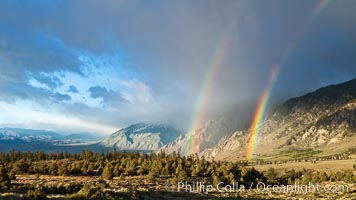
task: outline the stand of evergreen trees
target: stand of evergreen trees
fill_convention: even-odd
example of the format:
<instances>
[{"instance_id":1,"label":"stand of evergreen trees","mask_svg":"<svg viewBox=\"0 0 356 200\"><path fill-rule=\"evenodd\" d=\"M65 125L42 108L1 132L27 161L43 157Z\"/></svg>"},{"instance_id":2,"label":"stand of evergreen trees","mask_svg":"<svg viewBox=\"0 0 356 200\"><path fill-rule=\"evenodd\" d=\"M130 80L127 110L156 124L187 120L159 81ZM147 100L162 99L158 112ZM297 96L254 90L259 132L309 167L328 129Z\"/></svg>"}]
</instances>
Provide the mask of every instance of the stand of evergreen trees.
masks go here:
<instances>
[{"instance_id":1,"label":"stand of evergreen trees","mask_svg":"<svg viewBox=\"0 0 356 200\"><path fill-rule=\"evenodd\" d=\"M101 176L103 179L112 180L115 176L122 180L127 176L142 176L153 181L157 178L165 177L173 182L186 181L191 181L195 179L202 180L208 184L217 184L221 182L225 184L232 184L238 182L245 185L249 185L253 182L263 182L269 184L294 184L294 182L305 183L312 182L335 181L356 182L356 178L352 171L350 170L328 174L309 170L305 170L297 172L294 170L287 170L283 172L277 172L272 168L264 172L260 172L249 166L244 162L212 161L208 161L195 155L183 156L174 153L168 155L163 152L158 153L118 152L116 150L97 153L88 150L84 150L80 153L59 152L55 153L34 152L20 152L10 151L7 153L0 153L0 191L11 188L11 180L16 179L16 174L30 174L62 176L78 175L83 176ZM34 190L33 194L42 194Z\"/></svg>"},{"instance_id":2,"label":"stand of evergreen trees","mask_svg":"<svg viewBox=\"0 0 356 200\"><path fill-rule=\"evenodd\" d=\"M204 159L199 159L197 155L181 156L175 153L168 155L163 152L157 154L153 153L125 152L109 151L101 153L96 153L88 150L84 150L78 154L73 154L66 152L49 153L47 154L41 151L33 153L31 152L19 152L11 151L5 154L0 152L0 166L7 171L3 173L8 175L9 179L15 179L17 174L61 175L62 176L76 175L101 176L105 179L110 180L115 177L132 176L146 176L150 179L164 176L169 177L176 182L193 177L204 177L216 183L222 182L229 184L238 181L249 183L257 180L266 180L265 176L253 168L246 168L245 163L241 162L213 161L211 162Z\"/></svg>"}]
</instances>

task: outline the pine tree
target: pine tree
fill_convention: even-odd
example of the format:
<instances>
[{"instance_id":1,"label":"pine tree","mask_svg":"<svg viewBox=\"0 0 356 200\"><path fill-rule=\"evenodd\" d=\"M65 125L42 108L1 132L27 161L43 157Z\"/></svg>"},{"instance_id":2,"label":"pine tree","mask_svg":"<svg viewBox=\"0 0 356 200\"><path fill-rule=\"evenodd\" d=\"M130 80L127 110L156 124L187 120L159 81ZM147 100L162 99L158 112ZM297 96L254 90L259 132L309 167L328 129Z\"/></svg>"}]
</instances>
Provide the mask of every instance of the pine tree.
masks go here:
<instances>
[{"instance_id":1,"label":"pine tree","mask_svg":"<svg viewBox=\"0 0 356 200\"><path fill-rule=\"evenodd\" d=\"M11 184L11 181L7 173L7 170L2 166L0 166L0 189L4 189L6 186L6 188L10 188Z\"/></svg>"},{"instance_id":2,"label":"pine tree","mask_svg":"<svg viewBox=\"0 0 356 200\"><path fill-rule=\"evenodd\" d=\"M274 168L270 167L266 173L265 174L266 178L267 176L268 183L273 184L278 184L277 173Z\"/></svg>"},{"instance_id":3,"label":"pine tree","mask_svg":"<svg viewBox=\"0 0 356 200\"><path fill-rule=\"evenodd\" d=\"M9 174L9 178L12 180L16 180L16 171L12 169Z\"/></svg>"},{"instance_id":4,"label":"pine tree","mask_svg":"<svg viewBox=\"0 0 356 200\"><path fill-rule=\"evenodd\" d=\"M214 185L216 186L221 182L219 177L215 174L213 174L212 177L213 186Z\"/></svg>"},{"instance_id":5,"label":"pine tree","mask_svg":"<svg viewBox=\"0 0 356 200\"><path fill-rule=\"evenodd\" d=\"M126 173L129 175L135 175L136 173L136 168L135 164L133 160L129 160L131 161L127 162L126 167Z\"/></svg>"},{"instance_id":6,"label":"pine tree","mask_svg":"<svg viewBox=\"0 0 356 200\"><path fill-rule=\"evenodd\" d=\"M185 170L181 170L181 172L180 170L176 176L177 180L180 181L185 181L187 178L187 174Z\"/></svg>"},{"instance_id":7,"label":"pine tree","mask_svg":"<svg viewBox=\"0 0 356 200\"><path fill-rule=\"evenodd\" d=\"M107 180L112 180L114 176L113 170L114 171L113 167L110 163L108 164L104 167L102 174L102 177Z\"/></svg>"},{"instance_id":8,"label":"pine tree","mask_svg":"<svg viewBox=\"0 0 356 200\"><path fill-rule=\"evenodd\" d=\"M327 181L328 180L328 176L327 176L326 172L320 172L319 175L319 181L322 182Z\"/></svg>"},{"instance_id":9,"label":"pine tree","mask_svg":"<svg viewBox=\"0 0 356 200\"><path fill-rule=\"evenodd\" d=\"M48 170L51 175L57 175L58 167L56 162L51 162L48 166Z\"/></svg>"},{"instance_id":10,"label":"pine tree","mask_svg":"<svg viewBox=\"0 0 356 200\"><path fill-rule=\"evenodd\" d=\"M345 171L344 172L343 181L348 183L352 183L352 182L356 181L356 179L351 170L347 170Z\"/></svg>"},{"instance_id":11,"label":"pine tree","mask_svg":"<svg viewBox=\"0 0 356 200\"><path fill-rule=\"evenodd\" d=\"M114 168L114 171L113 172L115 177L122 175L121 174L119 167L121 167L117 164Z\"/></svg>"},{"instance_id":12,"label":"pine tree","mask_svg":"<svg viewBox=\"0 0 356 200\"><path fill-rule=\"evenodd\" d=\"M235 176L231 171L228 176L228 180L230 184L232 184L236 182L236 180Z\"/></svg>"},{"instance_id":13,"label":"pine tree","mask_svg":"<svg viewBox=\"0 0 356 200\"><path fill-rule=\"evenodd\" d=\"M119 177L120 180L124 181L125 180L125 176L122 172Z\"/></svg>"},{"instance_id":14,"label":"pine tree","mask_svg":"<svg viewBox=\"0 0 356 200\"><path fill-rule=\"evenodd\" d=\"M152 181L153 180L155 180L155 178L159 177L160 173L160 171L158 170L159 169L154 166L156 165L152 165L150 170L148 174L148 178Z\"/></svg>"},{"instance_id":15,"label":"pine tree","mask_svg":"<svg viewBox=\"0 0 356 200\"><path fill-rule=\"evenodd\" d=\"M81 170L82 174L87 175L88 171L88 166L87 162L84 162L80 170Z\"/></svg>"},{"instance_id":16,"label":"pine tree","mask_svg":"<svg viewBox=\"0 0 356 200\"><path fill-rule=\"evenodd\" d=\"M302 172L304 173L301 181L302 184L310 184L308 183L312 181L312 176L310 172L308 171L304 171L306 172Z\"/></svg>"}]
</instances>

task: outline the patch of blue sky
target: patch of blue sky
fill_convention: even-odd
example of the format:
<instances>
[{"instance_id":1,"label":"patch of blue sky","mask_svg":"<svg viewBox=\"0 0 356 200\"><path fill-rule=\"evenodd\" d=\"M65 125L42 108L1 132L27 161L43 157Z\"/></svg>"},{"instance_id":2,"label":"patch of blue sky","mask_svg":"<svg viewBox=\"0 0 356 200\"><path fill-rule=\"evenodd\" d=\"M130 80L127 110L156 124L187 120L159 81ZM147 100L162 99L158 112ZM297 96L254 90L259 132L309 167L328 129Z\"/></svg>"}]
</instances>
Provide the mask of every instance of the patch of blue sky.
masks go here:
<instances>
[{"instance_id":1,"label":"patch of blue sky","mask_svg":"<svg viewBox=\"0 0 356 200\"><path fill-rule=\"evenodd\" d=\"M122 57L116 52L112 52L105 54L97 55L87 52L81 51L77 58L81 64L79 67L82 73L78 73L71 71L58 71L42 74L51 77L55 77L59 79L62 84L52 91L64 94L69 94L72 98L70 102L73 103L82 103L92 107L102 107L102 98L92 98L88 89L91 87L98 86L104 87L108 90L111 90L125 94L124 96L130 96L129 94L133 92L131 87L128 87L127 82L134 80L140 82L140 75L133 69L126 67L124 61L122 61ZM27 73L29 78L29 84L34 87L50 90L51 88L45 83L43 83L36 79L32 73ZM71 93L67 90L72 86L77 87L78 93Z\"/></svg>"}]
</instances>

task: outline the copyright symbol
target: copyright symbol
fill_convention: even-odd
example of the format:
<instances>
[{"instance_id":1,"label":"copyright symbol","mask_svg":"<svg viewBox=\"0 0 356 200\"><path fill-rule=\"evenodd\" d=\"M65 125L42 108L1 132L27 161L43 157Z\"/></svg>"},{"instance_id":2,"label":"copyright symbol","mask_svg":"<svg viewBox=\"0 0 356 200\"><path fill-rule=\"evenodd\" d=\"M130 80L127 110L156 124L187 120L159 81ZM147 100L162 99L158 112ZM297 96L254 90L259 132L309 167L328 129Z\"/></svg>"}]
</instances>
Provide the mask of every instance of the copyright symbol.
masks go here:
<instances>
[{"instance_id":1,"label":"copyright symbol","mask_svg":"<svg viewBox=\"0 0 356 200\"><path fill-rule=\"evenodd\" d=\"M168 191L174 191L174 187L172 183L168 182L165 184L165 190Z\"/></svg>"}]
</instances>

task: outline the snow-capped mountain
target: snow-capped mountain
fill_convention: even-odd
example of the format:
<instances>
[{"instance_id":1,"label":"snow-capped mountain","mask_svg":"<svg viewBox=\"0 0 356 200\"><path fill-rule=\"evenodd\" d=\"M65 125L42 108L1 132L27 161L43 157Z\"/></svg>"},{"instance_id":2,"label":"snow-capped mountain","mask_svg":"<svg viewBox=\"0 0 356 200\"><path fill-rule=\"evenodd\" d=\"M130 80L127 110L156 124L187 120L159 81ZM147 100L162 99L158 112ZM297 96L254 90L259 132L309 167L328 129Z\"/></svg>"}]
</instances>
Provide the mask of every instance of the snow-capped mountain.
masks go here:
<instances>
[{"instance_id":1,"label":"snow-capped mountain","mask_svg":"<svg viewBox=\"0 0 356 200\"><path fill-rule=\"evenodd\" d=\"M0 128L0 150L5 152L11 150L11 149L19 151L35 151L42 150L47 151L68 150L70 151L74 149L69 145L82 145L83 148L88 148L88 145L98 141L103 137L99 134L85 133L78 133L67 135L58 133L53 131L43 130L28 129L16 128L10 128L6 127L4 128Z\"/></svg>"},{"instance_id":2,"label":"snow-capped mountain","mask_svg":"<svg viewBox=\"0 0 356 200\"><path fill-rule=\"evenodd\" d=\"M97 135L90 133L76 133L68 135L61 134L53 131L45 130L26 129L18 128L10 128L6 127L4 128L0 128L0 140L4 141L7 140L15 140L27 142L48 142L56 144L59 143L63 144L68 143L76 143L92 141L96 141L101 140L99 139L103 137L101 135Z\"/></svg>"},{"instance_id":3,"label":"snow-capped mountain","mask_svg":"<svg viewBox=\"0 0 356 200\"><path fill-rule=\"evenodd\" d=\"M99 142L98 145L104 147L115 148L119 150L149 150L155 151L164 145L172 141L181 135L181 132L176 129L170 125L157 123L158 124L142 123L138 123L122 129L108 136Z\"/></svg>"},{"instance_id":4,"label":"snow-capped mountain","mask_svg":"<svg viewBox=\"0 0 356 200\"><path fill-rule=\"evenodd\" d=\"M28 129L12 128L0 128L0 140L22 140L27 142L38 141L44 141L48 142L50 141L59 140L63 138L63 135L60 134L53 131L39 130Z\"/></svg>"}]
</instances>

